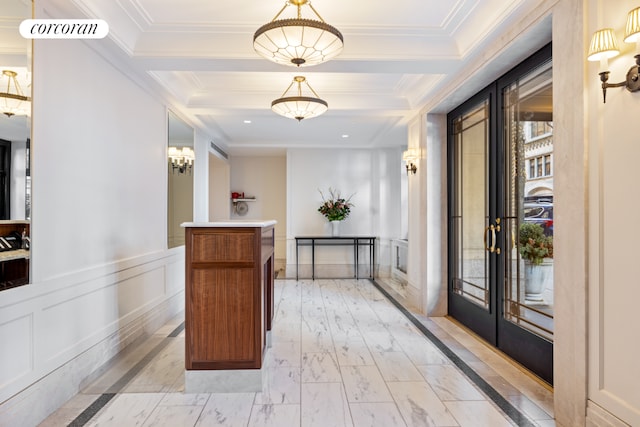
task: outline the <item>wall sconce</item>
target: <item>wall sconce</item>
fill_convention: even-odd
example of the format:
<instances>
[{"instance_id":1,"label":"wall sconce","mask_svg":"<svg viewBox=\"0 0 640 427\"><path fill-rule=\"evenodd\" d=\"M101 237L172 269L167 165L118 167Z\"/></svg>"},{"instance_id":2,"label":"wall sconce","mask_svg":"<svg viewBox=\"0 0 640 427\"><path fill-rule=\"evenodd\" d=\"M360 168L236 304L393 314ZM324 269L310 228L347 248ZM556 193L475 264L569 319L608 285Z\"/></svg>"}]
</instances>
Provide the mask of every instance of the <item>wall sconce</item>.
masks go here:
<instances>
[{"instance_id":1,"label":"wall sconce","mask_svg":"<svg viewBox=\"0 0 640 427\"><path fill-rule=\"evenodd\" d=\"M187 173L191 174L192 169L195 157L193 149L189 147L182 147L181 149L176 147L168 147L168 156L172 169L173 173L183 174Z\"/></svg>"},{"instance_id":2,"label":"wall sconce","mask_svg":"<svg viewBox=\"0 0 640 427\"><path fill-rule=\"evenodd\" d=\"M602 84L603 96L603 102L606 103L606 89L612 87L625 87L628 91L633 92L640 90L640 54L635 55L636 64L629 69L625 80L619 83L608 83L609 76L608 65L608 59L616 56L620 53L618 48L613 29L608 28L596 31L593 35L590 46L587 59L590 61L600 61L600 67L603 71L599 73ZM629 43L636 43L636 51L640 51L640 7L637 7L628 13L624 42Z\"/></svg>"},{"instance_id":3,"label":"wall sconce","mask_svg":"<svg viewBox=\"0 0 640 427\"><path fill-rule=\"evenodd\" d=\"M403 160L406 164L406 170L408 175L410 171L415 175L417 171L417 167L415 163L419 157L419 150L415 148L410 148L403 152Z\"/></svg>"}]
</instances>

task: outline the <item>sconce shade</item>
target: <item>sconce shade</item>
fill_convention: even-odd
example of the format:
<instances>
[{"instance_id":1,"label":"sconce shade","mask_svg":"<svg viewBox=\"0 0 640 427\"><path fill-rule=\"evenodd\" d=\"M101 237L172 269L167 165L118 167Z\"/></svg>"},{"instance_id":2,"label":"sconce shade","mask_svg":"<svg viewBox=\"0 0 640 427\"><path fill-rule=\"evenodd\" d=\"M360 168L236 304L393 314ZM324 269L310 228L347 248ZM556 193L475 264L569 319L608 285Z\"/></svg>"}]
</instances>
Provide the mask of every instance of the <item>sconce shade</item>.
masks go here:
<instances>
[{"instance_id":1,"label":"sconce shade","mask_svg":"<svg viewBox=\"0 0 640 427\"><path fill-rule=\"evenodd\" d=\"M420 156L420 151L416 148L410 148L403 152L403 160L406 164L406 170L408 175L410 171L412 174L416 174L417 170L417 166L414 162L418 160Z\"/></svg>"},{"instance_id":2,"label":"sconce shade","mask_svg":"<svg viewBox=\"0 0 640 427\"><path fill-rule=\"evenodd\" d=\"M300 121L306 118L310 118L318 116L324 113L328 110L328 103L318 97L317 93L310 86L305 77L301 76L295 76L293 81L285 91L281 98L272 101L271 107L273 112L288 118L293 118ZM314 96L303 96L302 91L302 84L304 82ZM297 84L297 96L286 96L294 84Z\"/></svg>"},{"instance_id":3,"label":"sconce shade","mask_svg":"<svg viewBox=\"0 0 640 427\"><path fill-rule=\"evenodd\" d=\"M419 157L419 150L415 148L410 148L403 152L403 161L407 162L411 162L417 160Z\"/></svg>"},{"instance_id":4,"label":"sconce shade","mask_svg":"<svg viewBox=\"0 0 640 427\"><path fill-rule=\"evenodd\" d=\"M173 172L184 173L191 172L195 158L195 154L192 148L186 146L181 148L175 147L169 147L167 152L169 160L171 164Z\"/></svg>"},{"instance_id":5,"label":"sconce shade","mask_svg":"<svg viewBox=\"0 0 640 427\"><path fill-rule=\"evenodd\" d=\"M611 58L617 56L620 52L612 28L606 28L597 31L593 34L587 58L590 61L598 61L604 58Z\"/></svg>"},{"instance_id":6,"label":"sconce shade","mask_svg":"<svg viewBox=\"0 0 640 427\"><path fill-rule=\"evenodd\" d=\"M276 63L293 66L308 66L327 61L338 55L343 50L343 36L336 28L324 22L310 3L306 0L289 0L272 21L259 28L254 35L254 48L258 54ZM289 19L277 19L288 6L297 6L297 17ZM302 19L301 10L302 5L308 5L318 19Z\"/></svg>"},{"instance_id":7,"label":"sconce shade","mask_svg":"<svg viewBox=\"0 0 640 427\"><path fill-rule=\"evenodd\" d=\"M15 115L28 115L30 110L30 97L24 95L17 79L17 72L10 70L2 70L2 81L0 91L5 87L3 79L7 78L6 92L0 92L0 111L8 117L11 117Z\"/></svg>"},{"instance_id":8,"label":"sconce shade","mask_svg":"<svg viewBox=\"0 0 640 427\"><path fill-rule=\"evenodd\" d=\"M627 22L625 30L625 35L624 42L628 43L632 43L640 41L640 7L638 7L629 12L627 18Z\"/></svg>"}]
</instances>

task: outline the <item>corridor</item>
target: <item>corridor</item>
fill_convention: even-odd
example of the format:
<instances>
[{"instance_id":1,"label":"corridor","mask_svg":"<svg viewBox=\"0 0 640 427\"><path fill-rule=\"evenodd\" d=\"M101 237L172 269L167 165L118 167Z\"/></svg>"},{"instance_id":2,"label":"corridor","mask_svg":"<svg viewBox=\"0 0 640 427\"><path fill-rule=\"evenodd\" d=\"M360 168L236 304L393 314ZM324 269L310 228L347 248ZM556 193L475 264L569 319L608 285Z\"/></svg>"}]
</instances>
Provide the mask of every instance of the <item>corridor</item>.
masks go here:
<instances>
[{"instance_id":1,"label":"corridor","mask_svg":"<svg viewBox=\"0 0 640 427\"><path fill-rule=\"evenodd\" d=\"M40 426L186 426L300 427L492 426L553 426L553 392L492 349L446 318L424 318L394 304L385 287L367 280L275 280L275 312L272 345L266 353L262 391L257 393L184 394L184 317L179 315L140 344L126 350L113 361L77 395L43 422Z\"/></svg>"}]
</instances>

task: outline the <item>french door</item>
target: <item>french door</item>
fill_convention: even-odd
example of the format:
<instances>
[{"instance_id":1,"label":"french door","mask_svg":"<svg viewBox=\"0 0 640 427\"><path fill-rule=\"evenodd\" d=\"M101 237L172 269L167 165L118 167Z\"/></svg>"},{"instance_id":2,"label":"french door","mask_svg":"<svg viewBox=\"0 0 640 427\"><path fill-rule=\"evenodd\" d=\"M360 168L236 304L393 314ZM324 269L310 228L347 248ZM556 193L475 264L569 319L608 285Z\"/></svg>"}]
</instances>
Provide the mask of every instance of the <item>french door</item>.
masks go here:
<instances>
[{"instance_id":1,"label":"french door","mask_svg":"<svg viewBox=\"0 0 640 427\"><path fill-rule=\"evenodd\" d=\"M448 114L449 134L449 314L546 381L552 383L553 369L553 138L551 49L549 45Z\"/></svg>"}]
</instances>

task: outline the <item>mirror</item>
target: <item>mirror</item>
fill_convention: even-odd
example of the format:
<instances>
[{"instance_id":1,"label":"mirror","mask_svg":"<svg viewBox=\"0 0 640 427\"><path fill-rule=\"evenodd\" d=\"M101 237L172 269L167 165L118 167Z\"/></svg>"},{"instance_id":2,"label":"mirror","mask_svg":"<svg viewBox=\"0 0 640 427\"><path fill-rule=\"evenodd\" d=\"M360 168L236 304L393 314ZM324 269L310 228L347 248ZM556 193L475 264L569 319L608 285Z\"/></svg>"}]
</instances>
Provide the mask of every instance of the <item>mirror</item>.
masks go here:
<instances>
[{"instance_id":1,"label":"mirror","mask_svg":"<svg viewBox=\"0 0 640 427\"><path fill-rule=\"evenodd\" d=\"M32 41L21 36L19 32L19 26L22 21L32 17L32 0L3 0L0 6L0 236L6 238L13 236L9 243L0 245L0 290L23 285L29 283L29 244L27 238L30 232L31 202L31 178L30 157L31 135L31 61Z\"/></svg>"},{"instance_id":2,"label":"mirror","mask_svg":"<svg viewBox=\"0 0 640 427\"><path fill-rule=\"evenodd\" d=\"M25 39L19 34L19 24L32 16L32 5L30 0L3 0L0 11L0 48L0 114L0 141L0 220L30 220L30 170L29 163L31 123L31 102L13 98L11 96L31 97L31 40Z\"/></svg>"},{"instance_id":3,"label":"mirror","mask_svg":"<svg viewBox=\"0 0 640 427\"><path fill-rule=\"evenodd\" d=\"M168 183L168 248L180 246L185 244L185 233L180 224L193 221L193 206L194 202L193 195L193 172L195 156L194 151L194 130L186 123L176 116L173 112L169 111L168 116L168 147L167 151Z\"/></svg>"}]
</instances>

